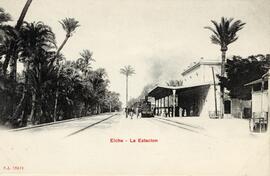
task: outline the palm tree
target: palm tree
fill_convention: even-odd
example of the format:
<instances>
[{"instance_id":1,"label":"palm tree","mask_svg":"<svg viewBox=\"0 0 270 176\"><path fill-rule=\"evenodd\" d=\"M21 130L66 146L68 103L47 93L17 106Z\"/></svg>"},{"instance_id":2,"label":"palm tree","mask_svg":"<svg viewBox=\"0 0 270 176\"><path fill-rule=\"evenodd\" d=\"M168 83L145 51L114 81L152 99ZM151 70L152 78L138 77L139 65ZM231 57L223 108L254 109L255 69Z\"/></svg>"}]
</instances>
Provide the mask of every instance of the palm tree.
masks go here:
<instances>
[{"instance_id":1,"label":"palm tree","mask_svg":"<svg viewBox=\"0 0 270 176\"><path fill-rule=\"evenodd\" d=\"M16 49L17 45L15 40L14 40L12 45L10 46L13 48L10 48L12 52L10 67L11 69L10 74L10 78L14 80L16 80L17 68L17 62L18 56L16 52ZM23 25L24 19L29 8L32 2L32 0L27 0L26 4L25 5L15 26L15 30L19 31L22 25Z\"/></svg>"},{"instance_id":2,"label":"palm tree","mask_svg":"<svg viewBox=\"0 0 270 176\"><path fill-rule=\"evenodd\" d=\"M15 27L18 31L22 25L27 12L32 2L32 0L27 0L27 1L22 11L18 20L17 21L17 22Z\"/></svg>"},{"instance_id":3,"label":"palm tree","mask_svg":"<svg viewBox=\"0 0 270 176\"><path fill-rule=\"evenodd\" d=\"M94 61L96 60L93 57L93 53L91 52L87 49L86 50L82 50L84 51L80 53L81 58L79 58L76 62L77 67L81 70L84 75L85 77L87 73L91 68L91 63L89 62Z\"/></svg>"},{"instance_id":4,"label":"palm tree","mask_svg":"<svg viewBox=\"0 0 270 176\"><path fill-rule=\"evenodd\" d=\"M22 107L25 103L26 95L29 90L27 89L31 88L32 92L32 110L30 120L32 120L31 118L33 117L35 109L36 93L37 91L34 85L34 84L29 84L30 74L30 70L40 69L40 62L41 64L40 58L42 58L42 54L48 50L53 48L55 42L55 38L54 34L49 26L45 25L41 22L33 23L29 23L25 22L23 26L21 27L20 32L21 41L20 42L20 55L21 59L25 64L25 73L24 90L20 101L13 115L12 119L17 119L17 118L21 112L22 108ZM33 80L32 79L32 83L35 81Z\"/></svg>"},{"instance_id":5,"label":"palm tree","mask_svg":"<svg viewBox=\"0 0 270 176\"><path fill-rule=\"evenodd\" d=\"M4 22L12 21L11 20L11 16L8 12L7 14L4 9L0 7L0 24Z\"/></svg>"},{"instance_id":6,"label":"palm tree","mask_svg":"<svg viewBox=\"0 0 270 176\"><path fill-rule=\"evenodd\" d=\"M210 21L214 24L214 28L206 26L205 29L208 29L214 33L210 36L210 38L212 43L215 44L219 45L221 48L222 55L221 72L221 77L224 77L225 69L226 56L226 52L228 49L228 45L234 42L239 38L236 34L238 31L242 29L245 24L240 20L232 21L235 19L231 18L228 19L223 17L222 16L220 24L213 20ZM223 118L224 114L224 105L223 107L224 101L224 86L221 85L220 88L221 96L220 101L221 99L220 108L221 114L221 118Z\"/></svg>"},{"instance_id":7,"label":"palm tree","mask_svg":"<svg viewBox=\"0 0 270 176\"><path fill-rule=\"evenodd\" d=\"M125 67L120 69L120 73L126 76L126 107L127 109L128 97L128 77L133 75L134 73L135 75L135 70L129 65L127 66L123 66Z\"/></svg>"},{"instance_id":8,"label":"palm tree","mask_svg":"<svg viewBox=\"0 0 270 176\"><path fill-rule=\"evenodd\" d=\"M4 9L0 7L0 46L1 46L3 42L4 42L6 37L7 37L5 27L7 25L3 25L3 23L10 21L11 21L11 16L8 12L7 14Z\"/></svg>"},{"instance_id":9,"label":"palm tree","mask_svg":"<svg viewBox=\"0 0 270 176\"><path fill-rule=\"evenodd\" d=\"M10 48L11 44L18 36L16 31L15 28L4 23L11 21L11 17L10 14L6 13L4 9L2 8L0 8L0 58L4 55L5 55L5 59L1 66L2 66L1 71L4 76L6 75L7 68L9 63L11 53L11 49Z\"/></svg>"},{"instance_id":10,"label":"palm tree","mask_svg":"<svg viewBox=\"0 0 270 176\"><path fill-rule=\"evenodd\" d=\"M60 23L65 31L66 31L66 36L64 40L58 49L56 53L51 62L51 66L54 63L55 59L59 56L60 52L68 40L72 35L75 32L76 28L80 26L78 21L73 18L66 18L61 21L60 22ZM57 87L56 94L55 102L54 113L54 121L56 121L57 110L57 106L59 93L59 89ZM58 75L60 75L61 68L59 68Z\"/></svg>"},{"instance_id":11,"label":"palm tree","mask_svg":"<svg viewBox=\"0 0 270 176\"><path fill-rule=\"evenodd\" d=\"M91 72L89 81L92 85L93 88L91 92L92 96L92 100L94 101L94 105L96 105L96 112L99 113L100 113L101 109L100 105L102 102L102 98L103 100L106 90L106 89L109 83L109 81L107 78L107 74L105 69L104 68L100 68L96 70L92 72Z\"/></svg>"},{"instance_id":12,"label":"palm tree","mask_svg":"<svg viewBox=\"0 0 270 176\"><path fill-rule=\"evenodd\" d=\"M16 39L19 38L13 35L14 36L10 38L8 48L8 52L6 55L6 57L2 67L3 67L3 74L6 75L8 65L11 58L11 74L10 74L12 79L16 80L17 64L17 58L16 54L17 54L15 50L16 46ZM22 11L13 31L19 31L19 30L22 25L27 12L32 2L32 0L27 0L27 1ZM1 8L0 9L0 27L3 22L7 22L11 20L11 16L7 13ZM1 33L3 34L3 30L0 29L0 43L2 39L3 40ZM11 26L9 26L8 28L10 32ZM6 34L5 36L7 36Z\"/></svg>"},{"instance_id":13,"label":"palm tree","mask_svg":"<svg viewBox=\"0 0 270 176\"><path fill-rule=\"evenodd\" d=\"M56 52L55 57L52 59L51 64L53 64L53 63L60 53L60 51L61 51L68 40L72 35L75 32L76 28L80 26L78 21L73 18L66 18L58 22L62 25L62 27L66 32L66 36L64 40Z\"/></svg>"}]
</instances>

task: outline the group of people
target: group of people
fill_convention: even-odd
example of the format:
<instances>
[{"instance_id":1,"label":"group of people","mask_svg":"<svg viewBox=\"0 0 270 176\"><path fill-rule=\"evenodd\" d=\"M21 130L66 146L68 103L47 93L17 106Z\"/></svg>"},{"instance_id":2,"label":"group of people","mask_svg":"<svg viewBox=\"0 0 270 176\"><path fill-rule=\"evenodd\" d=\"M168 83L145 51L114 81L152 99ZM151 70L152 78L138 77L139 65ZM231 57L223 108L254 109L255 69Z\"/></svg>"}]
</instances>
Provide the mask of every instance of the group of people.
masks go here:
<instances>
[{"instance_id":1,"label":"group of people","mask_svg":"<svg viewBox=\"0 0 270 176\"><path fill-rule=\"evenodd\" d=\"M138 119L140 115L140 111L139 108L135 108L131 107L132 108L125 108L125 110L126 118L131 117L129 118L133 119L133 117L135 114Z\"/></svg>"}]
</instances>

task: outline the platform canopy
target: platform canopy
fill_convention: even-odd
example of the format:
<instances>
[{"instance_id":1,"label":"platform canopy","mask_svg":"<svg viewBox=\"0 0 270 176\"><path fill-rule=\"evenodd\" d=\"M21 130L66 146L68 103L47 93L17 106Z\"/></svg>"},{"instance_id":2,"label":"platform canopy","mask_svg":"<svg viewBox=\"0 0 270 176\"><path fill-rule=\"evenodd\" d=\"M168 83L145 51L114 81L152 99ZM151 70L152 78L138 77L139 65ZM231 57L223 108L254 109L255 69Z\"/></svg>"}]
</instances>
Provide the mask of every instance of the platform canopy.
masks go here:
<instances>
[{"instance_id":1,"label":"platform canopy","mask_svg":"<svg viewBox=\"0 0 270 176\"><path fill-rule=\"evenodd\" d=\"M156 86L155 88L151 90L148 94L148 96L156 98L158 98L158 99L163 97L171 95L173 92L171 91L175 89L178 87L164 86Z\"/></svg>"},{"instance_id":2,"label":"platform canopy","mask_svg":"<svg viewBox=\"0 0 270 176\"><path fill-rule=\"evenodd\" d=\"M200 87L210 86L212 84L208 83L203 83L205 84L197 84L182 86L172 87L174 86L157 86L151 90L148 94L148 96L153 97L157 99L159 99L173 94L173 90L176 90L176 94L181 94L179 93L184 92L188 90L192 90L197 88Z\"/></svg>"}]
</instances>

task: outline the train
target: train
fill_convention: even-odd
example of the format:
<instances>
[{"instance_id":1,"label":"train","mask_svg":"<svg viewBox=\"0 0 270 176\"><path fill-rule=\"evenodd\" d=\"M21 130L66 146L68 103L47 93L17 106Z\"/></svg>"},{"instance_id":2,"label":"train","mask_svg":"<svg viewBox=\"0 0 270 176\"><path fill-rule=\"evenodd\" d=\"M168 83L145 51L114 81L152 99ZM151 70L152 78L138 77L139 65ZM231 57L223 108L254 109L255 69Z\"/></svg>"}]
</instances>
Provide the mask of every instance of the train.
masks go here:
<instances>
[{"instance_id":1,"label":"train","mask_svg":"<svg viewBox=\"0 0 270 176\"><path fill-rule=\"evenodd\" d=\"M141 112L141 117L154 117L154 108L151 103L152 102L148 101L147 96L146 98L142 100L139 102L139 107L138 107L139 109L140 114Z\"/></svg>"}]
</instances>

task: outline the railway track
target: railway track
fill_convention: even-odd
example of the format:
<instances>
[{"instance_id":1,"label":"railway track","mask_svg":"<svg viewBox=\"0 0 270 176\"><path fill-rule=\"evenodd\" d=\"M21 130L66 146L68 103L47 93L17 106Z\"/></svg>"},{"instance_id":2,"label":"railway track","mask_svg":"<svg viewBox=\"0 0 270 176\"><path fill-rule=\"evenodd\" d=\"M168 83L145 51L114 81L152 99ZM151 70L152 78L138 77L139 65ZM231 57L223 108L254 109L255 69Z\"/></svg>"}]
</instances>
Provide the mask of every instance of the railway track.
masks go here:
<instances>
[{"instance_id":1,"label":"railway track","mask_svg":"<svg viewBox=\"0 0 270 176\"><path fill-rule=\"evenodd\" d=\"M162 118L156 117L155 118L151 118L151 120L154 120L160 123L161 123L171 126L175 127L179 129L183 130L196 134L202 135L208 137L213 138L213 137L208 135L205 129L200 126L193 125L184 123L182 122L174 121L174 120Z\"/></svg>"},{"instance_id":2,"label":"railway track","mask_svg":"<svg viewBox=\"0 0 270 176\"><path fill-rule=\"evenodd\" d=\"M81 129L75 131L66 136L67 137L69 137L79 133L87 129L92 127L105 121L108 120L118 114L112 114L114 115L110 115L110 116L106 118L91 124Z\"/></svg>"},{"instance_id":3,"label":"railway track","mask_svg":"<svg viewBox=\"0 0 270 176\"><path fill-rule=\"evenodd\" d=\"M64 126L70 123L81 124L90 119L91 119L91 117L86 117L88 118L73 119L62 122L61 121L54 123L43 124L30 127L26 127L12 130L10 131L13 132L28 131L40 129L41 130L45 129L46 130L50 129L51 128L57 128L61 125L62 126ZM120 115L117 113L115 113L108 116L108 114L105 118L99 119L93 119L97 116L92 116L92 119L94 121L91 121L84 125L80 127L76 130L76 129L72 132L66 133L69 135L65 135L65 137L69 137L75 135L84 131L99 124L108 120L115 116Z\"/></svg>"}]
</instances>

